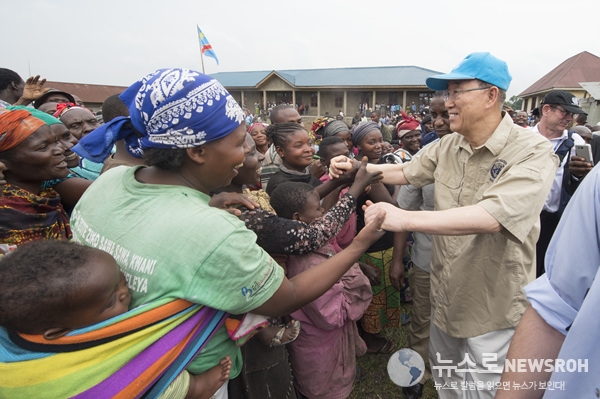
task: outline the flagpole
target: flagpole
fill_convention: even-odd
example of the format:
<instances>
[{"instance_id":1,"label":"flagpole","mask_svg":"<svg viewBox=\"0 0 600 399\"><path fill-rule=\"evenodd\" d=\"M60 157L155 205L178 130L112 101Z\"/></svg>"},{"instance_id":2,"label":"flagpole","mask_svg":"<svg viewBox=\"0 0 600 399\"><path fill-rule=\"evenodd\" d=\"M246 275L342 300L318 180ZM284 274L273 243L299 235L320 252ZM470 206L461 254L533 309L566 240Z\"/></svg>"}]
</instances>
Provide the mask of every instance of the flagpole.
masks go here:
<instances>
[{"instance_id":1,"label":"flagpole","mask_svg":"<svg viewBox=\"0 0 600 399\"><path fill-rule=\"evenodd\" d=\"M197 33L199 42L199 46L201 54L202 72L204 75L205 73L203 58L202 45L200 38L199 32L199 28L197 25Z\"/></svg>"}]
</instances>

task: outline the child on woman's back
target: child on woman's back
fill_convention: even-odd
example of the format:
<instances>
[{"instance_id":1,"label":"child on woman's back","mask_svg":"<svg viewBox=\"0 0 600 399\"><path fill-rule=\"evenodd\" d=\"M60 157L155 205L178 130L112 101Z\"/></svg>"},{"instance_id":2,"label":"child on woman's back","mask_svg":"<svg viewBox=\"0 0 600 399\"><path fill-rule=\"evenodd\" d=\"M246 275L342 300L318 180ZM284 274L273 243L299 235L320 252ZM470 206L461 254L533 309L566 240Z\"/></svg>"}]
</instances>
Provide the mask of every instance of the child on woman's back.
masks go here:
<instances>
[{"instance_id":1,"label":"child on woman's back","mask_svg":"<svg viewBox=\"0 0 600 399\"><path fill-rule=\"evenodd\" d=\"M42 335L47 340L56 340L73 330L93 325L127 312L131 297L125 278L114 258L106 252L67 241L51 240L41 240L21 246L9 254L0 258L0 325L10 331L26 334ZM227 357L217 365L201 375L189 375L185 370L172 382L163 395L171 394L173 398L179 397L208 399L228 380L231 362Z\"/></svg>"},{"instance_id":2,"label":"child on woman's back","mask_svg":"<svg viewBox=\"0 0 600 399\"><path fill-rule=\"evenodd\" d=\"M356 374L356 356L366 353L366 346L358 334L356 323L370 303L372 296L369 282L356 263L333 287L320 297L292 314L293 318L300 321L303 327L297 340L288 345L288 349L295 378L295 386L301 394L310 399L319 398L339 399L349 397ZM314 219L321 216L324 211L320 204L318 193L307 183L282 183L271 193L271 204L279 216L309 223ZM343 256L345 250L336 255L332 246L328 244L313 253L305 255L290 255L288 261L288 277L292 277L324 261L332 256Z\"/></svg>"}]
</instances>

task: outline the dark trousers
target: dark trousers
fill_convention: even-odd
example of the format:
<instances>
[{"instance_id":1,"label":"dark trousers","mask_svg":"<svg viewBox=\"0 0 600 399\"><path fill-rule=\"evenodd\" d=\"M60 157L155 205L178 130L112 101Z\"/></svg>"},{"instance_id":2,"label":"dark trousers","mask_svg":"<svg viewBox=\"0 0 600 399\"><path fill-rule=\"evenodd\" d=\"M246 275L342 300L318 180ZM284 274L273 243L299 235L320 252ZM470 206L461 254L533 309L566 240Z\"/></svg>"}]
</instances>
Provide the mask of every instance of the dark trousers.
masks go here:
<instances>
[{"instance_id":1,"label":"dark trousers","mask_svg":"<svg viewBox=\"0 0 600 399\"><path fill-rule=\"evenodd\" d=\"M536 277L538 277L545 273L545 268L544 264L545 256L548 246L561 217L561 212L551 213L543 210L540 215L540 235L536 245Z\"/></svg>"}]
</instances>

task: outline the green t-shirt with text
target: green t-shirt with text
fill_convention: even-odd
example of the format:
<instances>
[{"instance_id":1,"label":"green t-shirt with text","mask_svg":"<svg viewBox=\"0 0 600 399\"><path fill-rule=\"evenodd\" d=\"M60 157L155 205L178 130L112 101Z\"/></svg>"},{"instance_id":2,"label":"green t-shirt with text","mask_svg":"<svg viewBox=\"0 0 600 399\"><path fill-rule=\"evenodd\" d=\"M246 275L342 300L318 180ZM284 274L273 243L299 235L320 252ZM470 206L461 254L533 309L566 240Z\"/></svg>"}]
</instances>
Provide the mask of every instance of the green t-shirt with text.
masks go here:
<instances>
[{"instance_id":1,"label":"green t-shirt with text","mask_svg":"<svg viewBox=\"0 0 600 399\"><path fill-rule=\"evenodd\" d=\"M208 206L209 196L188 187L139 183L133 176L138 167L129 168L123 166L107 171L87 189L72 213L71 224L75 241L109 252L117 261L125 275L132 295L131 308L165 297L180 298L234 314L246 313L262 305L276 292L283 280L283 270L266 252L256 245L256 236L236 217L227 212ZM232 361L231 379L237 376L241 368L241 354L234 341L229 338L225 327L221 327L187 369L193 374L202 373L218 363L220 359L230 354Z\"/></svg>"}]
</instances>

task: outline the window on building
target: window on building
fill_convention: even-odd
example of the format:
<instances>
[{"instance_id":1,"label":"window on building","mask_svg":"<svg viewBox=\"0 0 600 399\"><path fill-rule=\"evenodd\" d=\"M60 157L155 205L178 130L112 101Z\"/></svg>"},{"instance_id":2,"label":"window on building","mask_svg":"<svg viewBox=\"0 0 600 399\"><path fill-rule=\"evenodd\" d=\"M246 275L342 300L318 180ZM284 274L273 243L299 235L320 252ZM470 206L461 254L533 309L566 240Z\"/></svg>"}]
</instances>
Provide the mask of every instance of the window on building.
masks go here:
<instances>
[{"instance_id":1,"label":"window on building","mask_svg":"<svg viewBox=\"0 0 600 399\"><path fill-rule=\"evenodd\" d=\"M393 105L398 104L398 92L389 92L389 99L388 104L389 104Z\"/></svg>"},{"instance_id":2,"label":"window on building","mask_svg":"<svg viewBox=\"0 0 600 399\"><path fill-rule=\"evenodd\" d=\"M276 92L275 95L275 100L277 105L284 103L289 104L293 103L292 102L292 92Z\"/></svg>"},{"instance_id":3,"label":"window on building","mask_svg":"<svg viewBox=\"0 0 600 399\"><path fill-rule=\"evenodd\" d=\"M318 107L318 93L316 92L311 92L310 95L311 100L310 101L310 106L313 107Z\"/></svg>"},{"instance_id":4,"label":"window on building","mask_svg":"<svg viewBox=\"0 0 600 399\"><path fill-rule=\"evenodd\" d=\"M371 92L361 92L361 103L364 104L366 104L365 103L370 105L370 100Z\"/></svg>"},{"instance_id":5,"label":"window on building","mask_svg":"<svg viewBox=\"0 0 600 399\"><path fill-rule=\"evenodd\" d=\"M338 92L336 93L335 94L335 107L338 108L342 108L343 106L343 92Z\"/></svg>"},{"instance_id":6,"label":"window on building","mask_svg":"<svg viewBox=\"0 0 600 399\"><path fill-rule=\"evenodd\" d=\"M420 93L419 94L419 107L421 111L424 108L429 108L431 100L433 97L434 92L422 92Z\"/></svg>"}]
</instances>

